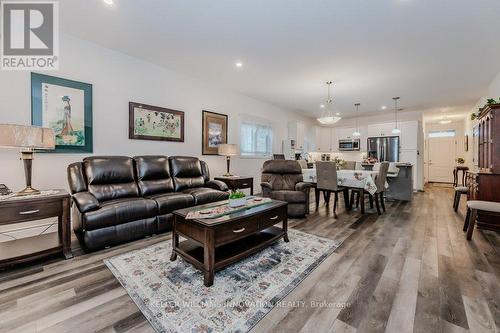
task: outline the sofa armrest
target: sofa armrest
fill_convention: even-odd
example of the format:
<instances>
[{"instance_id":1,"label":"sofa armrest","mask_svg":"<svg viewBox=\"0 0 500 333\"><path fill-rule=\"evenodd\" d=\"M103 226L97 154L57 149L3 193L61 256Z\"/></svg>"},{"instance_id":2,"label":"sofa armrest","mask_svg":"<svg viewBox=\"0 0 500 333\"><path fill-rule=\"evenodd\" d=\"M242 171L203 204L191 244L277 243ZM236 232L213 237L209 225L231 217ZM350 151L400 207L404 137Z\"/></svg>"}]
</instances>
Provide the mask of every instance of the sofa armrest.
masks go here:
<instances>
[{"instance_id":1,"label":"sofa armrest","mask_svg":"<svg viewBox=\"0 0 500 333\"><path fill-rule=\"evenodd\" d=\"M218 190L223 191L228 191L228 187L224 182L217 180L212 180L205 183L205 187L207 187Z\"/></svg>"},{"instance_id":2,"label":"sofa armrest","mask_svg":"<svg viewBox=\"0 0 500 333\"><path fill-rule=\"evenodd\" d=\"M298 191L309 191L311 187L312 189L312 184L310 183L304 182L300 182L295 185L295 189Z\"/></svg>"},{"instance_id":3,"label":"sofa armrest","mask_svg":"<svg viewBox=\"0 0 500 333\"><path fill-rule=\"evenodd\" d=\"M72 198L78 209L81 213L84 213L93 210L98 209L100 206L98 201L95 197L95 196L88 192L78 192L80 193L73 194Z\"/></svg>"}]
</instances>

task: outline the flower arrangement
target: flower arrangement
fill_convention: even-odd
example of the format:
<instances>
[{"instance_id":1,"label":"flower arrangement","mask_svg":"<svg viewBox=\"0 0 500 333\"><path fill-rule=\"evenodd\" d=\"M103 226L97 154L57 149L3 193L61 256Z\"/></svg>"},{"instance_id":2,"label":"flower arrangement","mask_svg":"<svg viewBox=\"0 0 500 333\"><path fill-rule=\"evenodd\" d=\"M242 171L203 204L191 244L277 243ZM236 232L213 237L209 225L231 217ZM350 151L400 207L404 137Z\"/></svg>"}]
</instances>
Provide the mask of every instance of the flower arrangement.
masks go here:
<instances>
[{"instance_id":1,"label":"flower arrangement","mask_svg":"<svg viewBox=\"0 0 500 333\"><path fill-rule=\"evenodd\" d=\"M232 190L229 197L229 206L232 207L238 207L246 205L246 197L245 193L239 190Z\"/></svg>"},{"instance_id":2,"label":"flower arrangement","mask_svg":"<svg viewBox=\"0 0 500 333\"><path fill-rule=\"evenodd\" d=\"M336 162L337 169L338 169L342 168L345 164L345 161L336 156L334 159L335 164Z\"/></svg>"}]
</instances>

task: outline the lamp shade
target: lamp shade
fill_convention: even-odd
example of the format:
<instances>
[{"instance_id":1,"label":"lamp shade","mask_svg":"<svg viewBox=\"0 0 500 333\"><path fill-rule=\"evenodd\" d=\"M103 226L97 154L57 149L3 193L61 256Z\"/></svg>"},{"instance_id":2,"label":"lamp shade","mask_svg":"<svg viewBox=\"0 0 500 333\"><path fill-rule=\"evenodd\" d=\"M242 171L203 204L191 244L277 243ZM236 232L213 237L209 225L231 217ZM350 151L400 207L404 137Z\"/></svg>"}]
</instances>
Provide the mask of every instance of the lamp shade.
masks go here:
<instances>
[{"instance_id":1,"label":"lamp shade","mask_svg":"<svg viewBox=\"0 0 500 333\"><path fill-rule=\"evenodd\" d=\"M13 148L38 149L55 149L55 136L52 129L33 126L29 126L8 124L0 124L0 147Z\"/></svg>"},{"instance_id":2,"label":"lamp shade","mask_svg":"<svg viewBox=\"0 0 500 333\"><path fill-rule=\"evenodd\" d=\"M224 156L234 156L239 155L239 150L238 145L234 144L220 144L218 147L218 154Z\"/></svg>"}]
</instances>

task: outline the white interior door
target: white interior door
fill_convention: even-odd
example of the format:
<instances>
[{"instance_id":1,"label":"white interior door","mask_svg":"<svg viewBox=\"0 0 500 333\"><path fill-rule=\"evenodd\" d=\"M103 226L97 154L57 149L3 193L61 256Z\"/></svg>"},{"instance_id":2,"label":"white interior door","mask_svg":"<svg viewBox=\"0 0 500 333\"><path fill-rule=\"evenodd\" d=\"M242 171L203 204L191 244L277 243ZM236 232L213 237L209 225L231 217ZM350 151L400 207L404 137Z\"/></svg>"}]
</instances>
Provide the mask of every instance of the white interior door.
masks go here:
<instances>
[{"instance_id":1,"label":"white interior door","mask_svg":"<svg viewBox=\"0 0 500 333\"><path fill-rule=\"evenodd\" d=\"M456 149L456 137L438 137L428 139L429 144L428 145L429 161L428 166L429 182L440 182L453 183L453 171L455 163Z\"/></svg>"}]
</instances>

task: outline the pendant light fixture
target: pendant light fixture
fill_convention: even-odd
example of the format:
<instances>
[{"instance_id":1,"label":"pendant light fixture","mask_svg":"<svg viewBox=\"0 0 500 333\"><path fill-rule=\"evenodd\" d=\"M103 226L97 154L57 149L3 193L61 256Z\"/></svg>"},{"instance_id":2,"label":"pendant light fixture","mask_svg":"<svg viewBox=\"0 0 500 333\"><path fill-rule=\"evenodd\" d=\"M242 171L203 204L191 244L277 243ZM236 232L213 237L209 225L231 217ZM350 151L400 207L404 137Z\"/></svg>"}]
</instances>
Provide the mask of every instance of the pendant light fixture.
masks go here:
<instances>
[{"instance_id":1,"label":"pendant light fixture","mask_svg":"<svg viewBox=\"0 0 500 333\"><path fill-rule=\"evenodd\" d=\"M332 103L333 101L331 97L330 91L331 85L334 83L331 81L327 81L329 82L326 82L328 89L328 97L326 101L324 109L326 110L322 112L322 113L321 117L317 118L318 122L324 125L332 125L338 122L341 118L338 113L334 115L332 108Z\"/></svg>"},{"instance_id":2,"label":"pendant light fixture","mask_svg":"<svg viewBox=\"0 0 500 333\"><path fill-rule=\"evenodd\" d=\"M360 103L355 103L357 104L354 104L356 108L356 127L355 132L352 133L353 137L358 137L362 134L359 131L358 120L358 116Z\"/></svg>"},{"instance_id":3,"label":"pendant light fixture","mask_svg":"<svg viewBox=\"0 0 500 333\"><path fill-rule=\"evenodd\" d=\"M398 99L399 101L400 97L393 97L394 103L395 101L395 106L394 110L395 114L395 126L393 130L392 131L393 134L397 134L401 133L401 131L398 126L398 120L397 116L398 108Z\"/></svg>"}]
</instances>

